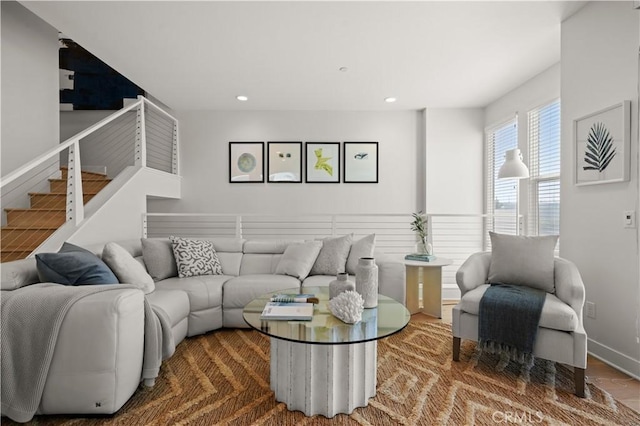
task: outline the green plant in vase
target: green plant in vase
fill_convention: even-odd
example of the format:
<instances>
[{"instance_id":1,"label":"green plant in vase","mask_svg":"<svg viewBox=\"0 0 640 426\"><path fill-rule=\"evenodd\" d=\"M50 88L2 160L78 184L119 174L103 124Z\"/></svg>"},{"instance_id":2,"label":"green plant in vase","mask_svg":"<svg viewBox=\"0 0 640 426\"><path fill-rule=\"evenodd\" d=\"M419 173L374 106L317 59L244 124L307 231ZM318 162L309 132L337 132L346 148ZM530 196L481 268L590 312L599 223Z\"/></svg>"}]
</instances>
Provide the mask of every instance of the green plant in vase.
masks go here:
<instances>
[{"instance_id":1,"label":"green plant in vase","mask_svg":"<svg viewBox=\"0 0 640 426\"><path fill-rule=\"evenodd\" d=\"M416 232L417 242L417 253L422 254L431 254L427 240L427 232L428 226L427 222L428 220L426 215L420 211L416 213L411 213L414 220L410 223L412 231Z\"/></svg>"}]
</instances>

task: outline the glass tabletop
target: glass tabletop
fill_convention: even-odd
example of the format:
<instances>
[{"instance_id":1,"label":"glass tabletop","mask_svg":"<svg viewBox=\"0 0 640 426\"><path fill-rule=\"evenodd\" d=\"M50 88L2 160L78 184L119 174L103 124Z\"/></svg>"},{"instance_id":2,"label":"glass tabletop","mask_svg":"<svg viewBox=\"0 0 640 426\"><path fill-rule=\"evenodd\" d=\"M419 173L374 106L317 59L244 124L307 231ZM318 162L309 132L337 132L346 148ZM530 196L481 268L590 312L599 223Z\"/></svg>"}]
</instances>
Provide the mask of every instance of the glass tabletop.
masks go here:
<instances>
[{"instance_id":1,"label":"glass tabletop","mask_svg":"<svg viewBox=\"0 0 640 426\"><path fill-rule=\"evenodd\" d=\"M296 342L315 344L347 344L358 343L380 339L401 331L409 322L410 314L405 306L390 298L382 295L378 295L378 307L364 309L361 321L355 324L348 324L333 316L328 309L329 293L328 287L303 287L285 290L280 290L262 295L247 304L243 311L243 318L250 327L268 336ZM264 320L260 318L265 305L270 300L271 296L278 293L297 294L313 294L319 299L319 303L314 305L314 312L312 321Z\"/></svg>"}]
</instances>

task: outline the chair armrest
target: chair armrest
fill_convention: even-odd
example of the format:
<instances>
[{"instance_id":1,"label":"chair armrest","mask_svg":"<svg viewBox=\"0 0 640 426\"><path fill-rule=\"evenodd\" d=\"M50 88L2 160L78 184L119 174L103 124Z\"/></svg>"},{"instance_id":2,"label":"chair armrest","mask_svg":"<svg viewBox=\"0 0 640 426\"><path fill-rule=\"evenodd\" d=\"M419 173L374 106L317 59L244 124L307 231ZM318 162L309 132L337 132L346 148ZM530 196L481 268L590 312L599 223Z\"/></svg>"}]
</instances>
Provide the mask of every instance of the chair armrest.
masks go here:
<instances>
[{"instance_id":1,"label":"chair armrest","mask_svg":"<svg viewBox=\"0 0 640 426\"><path fill-rule=\"evenodd\" d=\"M461 298L467 292L474 289L479 286L486 283L488 275L490 262L491 262L491 252L480 252L473 254L461 265L456 274L456 281L461 293Z\"/></svg>"},{"instance_id":2,"label":"chair armrest","mask_svg":"<svg viewBox=\"0 0 640 426\"><path fill-rule=\"evenodd\" d=\"M406 301L405 267L402 256L395 256L379 253L375 253L375 261L378 268L378 277L379 293L395 300L404 305Z\"/></svg>"},{"instance_id":3,"label":"chair armrest","mask_svg":"<svg viewBox=\"0 0 640 426\"><path fill-rule=\"evenodd\" d=\"M581 325L583 321L583 308L585 301L585 288L580 274L575 264L566 259L560 258L554 258L554 269L555 291L557 297L564 302L571 306L578 316L579 322Z\"/></svg>"}]
</instances>

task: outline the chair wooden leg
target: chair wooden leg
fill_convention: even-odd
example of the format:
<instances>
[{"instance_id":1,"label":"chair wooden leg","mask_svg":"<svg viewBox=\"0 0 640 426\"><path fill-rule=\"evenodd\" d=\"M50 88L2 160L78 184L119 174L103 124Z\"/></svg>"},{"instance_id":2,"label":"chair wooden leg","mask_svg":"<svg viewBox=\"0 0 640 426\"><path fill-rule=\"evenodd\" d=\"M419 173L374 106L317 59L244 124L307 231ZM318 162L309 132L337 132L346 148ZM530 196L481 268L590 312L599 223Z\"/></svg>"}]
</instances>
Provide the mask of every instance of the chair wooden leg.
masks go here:
<instances>
[{"instance_id":1,"label":"chair wooden leg","mask_svg":"<svg viewBox=\"0 0 640 426\"><path fill-rule=\"evenodd\" d=\"M455 361L459 361L460 352L461 338L457 337L453 337L453 360Z\"/></svg>"},{"instance_id":2,"label":"chair wooden leg","mask_svg":"<svg viewBox=\"0 0 640 426\"><path fill-rule=\"evenodd\" d=\"M575 393L578 397L583 398L585 397L585 369L583 368L574 367L574 375L575 389Z\"/></svg>"}]
</instances>

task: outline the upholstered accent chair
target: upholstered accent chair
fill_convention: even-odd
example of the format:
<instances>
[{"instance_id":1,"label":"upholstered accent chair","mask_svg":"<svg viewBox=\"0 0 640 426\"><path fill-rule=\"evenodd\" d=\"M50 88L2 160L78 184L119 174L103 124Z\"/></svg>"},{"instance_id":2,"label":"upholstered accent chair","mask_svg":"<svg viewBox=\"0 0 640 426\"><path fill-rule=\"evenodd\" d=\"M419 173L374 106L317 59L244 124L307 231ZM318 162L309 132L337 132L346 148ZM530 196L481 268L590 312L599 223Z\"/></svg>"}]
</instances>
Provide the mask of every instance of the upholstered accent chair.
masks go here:
<instances>
[{"instance_id":1,"label":"upholstered accent chair","mask_svg":"<svg viewBox=\"0 0 640 426\"><path fill-rule=\"evenodd\" d=\"M585 374L587 355L587 336L583 327L583 307L585 300L585 288L577 267L568 260L556 257L553 261L553 269L554 291L546 293L533 354L537 357L569 365L574 368L575 394L580 397L585 397ZM461 292L461 300L453 309L452 323L453 335L453 361L459 361L461 339L478 341L479 309L481 299L488 286L492 252L480 252L470 256L457 271L456 280Z\"/></svg>"}]
</instances>

